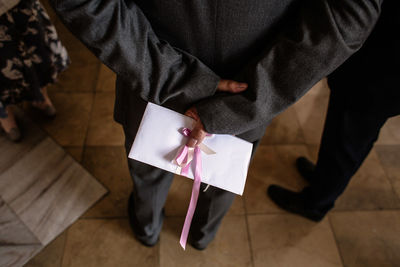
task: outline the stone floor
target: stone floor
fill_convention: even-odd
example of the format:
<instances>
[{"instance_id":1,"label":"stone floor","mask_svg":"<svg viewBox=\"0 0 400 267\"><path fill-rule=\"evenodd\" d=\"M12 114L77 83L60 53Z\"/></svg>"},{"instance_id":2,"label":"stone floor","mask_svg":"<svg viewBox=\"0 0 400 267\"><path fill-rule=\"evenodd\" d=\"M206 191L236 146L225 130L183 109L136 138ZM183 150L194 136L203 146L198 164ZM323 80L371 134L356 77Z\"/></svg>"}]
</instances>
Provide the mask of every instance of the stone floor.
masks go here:
<instances>
[{"instance_id":1,"label":"stone floor","mask_svg":"<svg viewBox=\"0 0 400 267\"><path fill-rule=\"evenodd\" d=\"M297 156L307 155L315 160L325 116L329 92L323 80L297 103L275 119L268 129L250 168L244 196L236 198L233 206L225 218L216 238L207 250L199 252L189 247L185 252L180 248L178 239L190 195L191 181L178 176L174 181L166 205L166 218L159 244L152 248L143 247L133 238L128 225L126 206L131 186L123 145L124 140L121 127L112 120L115 76L91 54L55 19L55 24L64 43L67 47L73 62L70 68L60 76L60 82L50 88L50 93L59 112L58 117L51 123L43 121L34 114L32 116L44 129L93 175L109 189L110 193L35 257L25 266L86 266L245 266L375 266L400 266L400 117L393 118L386 123L375 147L332 212L321 223L314 223L280 210L267 198L265 192L268 184L275 183L299 190L305 185L293 165Z\"/></svg>"}]
</instances>

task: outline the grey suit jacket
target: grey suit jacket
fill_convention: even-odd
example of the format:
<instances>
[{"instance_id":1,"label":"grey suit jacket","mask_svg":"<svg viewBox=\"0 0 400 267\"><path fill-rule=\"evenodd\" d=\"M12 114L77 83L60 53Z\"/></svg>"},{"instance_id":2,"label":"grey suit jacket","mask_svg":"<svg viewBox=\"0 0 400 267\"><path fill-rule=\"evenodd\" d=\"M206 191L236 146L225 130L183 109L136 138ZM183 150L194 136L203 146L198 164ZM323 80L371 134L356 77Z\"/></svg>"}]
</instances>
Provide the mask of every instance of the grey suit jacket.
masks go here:
<instances>
[{"instance_id":1,"label":"grey suit jacket","mask_svg":"<svg viewBox=\"0 0 400 267\"><path fill-rule=\"evenodd\" d=\"M50 0L55 10L69 29L104 63L117 73L117 93L115 111L115 119L125 125L134 117L142 99L169 107L181 112L193 105L196 106L207 131L213 133L236 134L250 141L259 139L269 121L296 101L319 80L329 74L360 48L373 28L379 16L382 0ZM244 93L232 95L216 93L219 77L247 82L250 86Z\"/></svg>"}]
</instances>

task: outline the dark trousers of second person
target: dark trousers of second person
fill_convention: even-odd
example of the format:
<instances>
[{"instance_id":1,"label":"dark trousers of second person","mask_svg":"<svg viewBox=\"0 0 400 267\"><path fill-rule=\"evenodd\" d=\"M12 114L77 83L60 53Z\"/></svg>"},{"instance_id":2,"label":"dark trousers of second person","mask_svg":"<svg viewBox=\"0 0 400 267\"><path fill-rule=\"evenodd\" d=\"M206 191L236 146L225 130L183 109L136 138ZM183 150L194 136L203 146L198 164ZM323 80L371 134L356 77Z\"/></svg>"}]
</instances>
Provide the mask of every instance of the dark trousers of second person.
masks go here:
<instances>
[{"instance_id":1,"label":"dark trousers of second person","mask_svg":"<svg viewBox=\"0 0 400 267\"><path fill-rule=\"evenodd\" d=\"M374 97L366 97L356 98L345 94L354 90L355 86L359 87L357 91L362 92L364 87L371 86L366 84L360 84L356 85L348 83L336 82L335 78L328 79L331 91L328 109L317 162L313 177L310 186L306 187L303 191L306 201L307 208L319 212L323 215L333 207L336 200L343 192L351 179L368 155L378 137L380 130L388 118L400 114L400 97L394 96L390 99L386 98L386 102ZM384 91L384 88L376 88L368 91ZM398 101L392 98L397 97Z\"/></svg>"}]
</instances>

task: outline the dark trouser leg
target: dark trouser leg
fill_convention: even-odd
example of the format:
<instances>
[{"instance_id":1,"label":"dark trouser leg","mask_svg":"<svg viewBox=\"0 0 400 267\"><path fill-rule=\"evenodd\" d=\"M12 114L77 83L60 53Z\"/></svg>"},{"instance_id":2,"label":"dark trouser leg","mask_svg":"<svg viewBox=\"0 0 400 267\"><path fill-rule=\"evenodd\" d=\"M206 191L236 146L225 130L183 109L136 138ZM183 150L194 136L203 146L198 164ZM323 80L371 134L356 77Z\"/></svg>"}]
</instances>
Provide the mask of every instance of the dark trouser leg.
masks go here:
<instances>
[{"instance_id":1,"label":"dark trouser leg","mask_svg":"<svg viewBox=\"0 0 400 267\"><path fill-rule=\"evenodd\" d=\"M202 191L206 188L206 184L202 184L196 209L192 222L190 232L192 243L201 248L205 248L214 238L221 223L223 218L233 203L235 196L233 193L211 186L204 192ZM252 157L253 156L260 141L257 141L253 143Z\"/></svg>"},{"instance_id":2,"label":"dark trouser leg","mask_svg":"<svg viewBox=\"0 0 400 267\"><path fill-rule=\"evenodd\" d=\"M385 116L384 111L380 112L371 112L369 107L361 108L350 107L344 103L343 98L335 93L331 93L326 121L315 171L315 178L311 186L305 188L303 192L306 199L306 205L308 208L324 214L333 207L336 200L343 192L348 184L351 178L359 168L362 163L372 148L374 143L378 137L380 130L389 116Z\"/></svg>"},{"instance_id":3,"label":"dark trouser leg","mask_svg":"<svg viewBox=\"0 0 400 267\"><path fill-rule=\"evenodd\" d=\"M205 193L202 191L206 188L206 184L202 184L196 209L193 219L190 231L191 238L197 247L205 248L214 238L225 214L227 213L235 198L235 194L215 187L210 186Z\"/></svg>"},{"instance_id":4,"label":"dark trouser leg","mask_svg":"<svg viewBox=\"0 0 400 267\"><path fill-rule=\"evenodd\" d=\"M134 186L133 191L135 206L134 212L138 223L137 227L140 232L137 238L150 243L156 242L160 233L164 217L163 210L167 195L174 176L174 174L128 158L128 164L131 176ZM134 136L125 129L125 147L128 155L134 139Z\"/></svg>"}]
</instances>

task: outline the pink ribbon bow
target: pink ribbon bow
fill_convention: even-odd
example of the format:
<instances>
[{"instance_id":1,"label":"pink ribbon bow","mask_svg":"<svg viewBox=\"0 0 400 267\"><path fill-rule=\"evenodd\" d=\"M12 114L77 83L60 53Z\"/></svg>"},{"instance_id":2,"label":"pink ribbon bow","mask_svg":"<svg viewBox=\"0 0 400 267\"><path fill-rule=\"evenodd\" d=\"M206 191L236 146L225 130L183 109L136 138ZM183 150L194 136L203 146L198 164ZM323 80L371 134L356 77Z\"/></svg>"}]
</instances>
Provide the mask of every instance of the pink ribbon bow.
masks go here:
<instances>
[{"instance_id":1,"label":"pink ribbon bow","mask_svg":"<svg viewBox=\"0 0 400 267\"><path fill-rule=\"evenodd\" d=\"M188 210L186 216L180 239L180 244L185 251L186 245L190 227L196 207L200 189L201 181L202 170L202 166L201 149L199 145L194 148L194 156L193 153L193 148L189 148L186 144L179 152L175 160L178 165L181 169L180 174L187 176L192 161L195 157L195 168L194 183L192 189L191 197ZM184 136L189 137L191 132L188 128L183 128L181 132Z\"/></svg>"}]
</instances>

